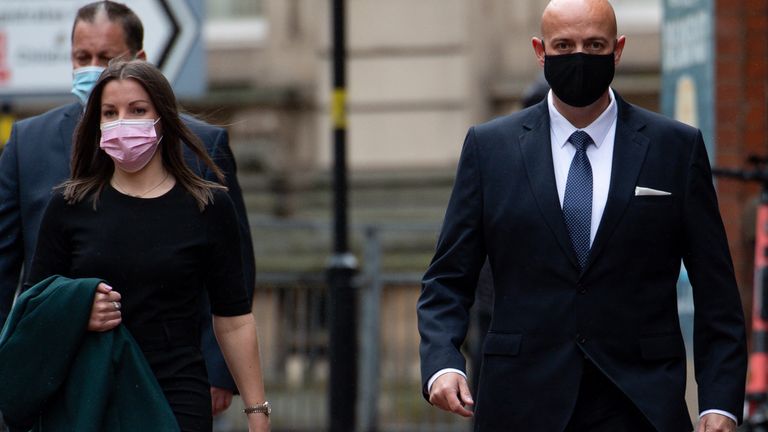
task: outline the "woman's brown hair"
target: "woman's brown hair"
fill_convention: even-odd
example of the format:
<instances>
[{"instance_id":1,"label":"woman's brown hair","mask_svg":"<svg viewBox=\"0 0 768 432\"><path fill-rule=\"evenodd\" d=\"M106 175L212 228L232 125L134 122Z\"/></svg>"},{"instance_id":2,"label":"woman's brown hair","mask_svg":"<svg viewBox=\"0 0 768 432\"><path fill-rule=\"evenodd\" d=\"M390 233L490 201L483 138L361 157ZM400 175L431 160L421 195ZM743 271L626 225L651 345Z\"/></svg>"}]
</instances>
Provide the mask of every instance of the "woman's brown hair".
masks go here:
<instances>
[{"instance_id":1,"label":"woman's brown hair","mask_svg":"<svg viewBox=\"0 0 768 432\"><path fill-rule=\"evenodd\" d=\"M95 209L101 193L110 180L114 170L114 162L100 147L101 100L104 87L111 81L132 79L139 83L147 93L159 116L163 136L159 146L164 167L197 201L201 211L213 200L213 189L224 189L224 175L207 154L201 142L180 119L176 100L172 88L161 72L148 62L140 60L112 62L102 73L94 87L87 103L84 114L75 131L71 164L71 178L61 185L65 200L71 204L79 202L91 195ZM181 143L187 146L198 159L203 162L222 184L204 180L193 172L185 163Z\"/></svg>"}]
</instances>

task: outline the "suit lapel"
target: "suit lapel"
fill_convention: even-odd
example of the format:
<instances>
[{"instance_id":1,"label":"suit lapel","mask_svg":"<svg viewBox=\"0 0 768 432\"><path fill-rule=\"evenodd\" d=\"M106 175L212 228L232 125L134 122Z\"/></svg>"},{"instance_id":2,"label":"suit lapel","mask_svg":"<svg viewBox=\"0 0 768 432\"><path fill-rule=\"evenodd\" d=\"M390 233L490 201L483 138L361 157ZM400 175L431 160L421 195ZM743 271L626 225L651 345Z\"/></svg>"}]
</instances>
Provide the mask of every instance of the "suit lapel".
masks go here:
<instances>
[{"instance_id":1,"label":"suit lapel","mask_svg":"<svg viewBox=\"0 0 768 432\"><path fill-rule=\"evenodd\" d=\"M523 124L524 131L519 138L519 144L527 174L529 183L543 217L547 224L553 232L561 248L578 269L578 261L572 246L560 205L554 172L551 146L550 125L546 98L531 114Z\"/></svg>"},{"instance_id":2,"label":"suit lapel","mask_svg":"<svg viewBox=\"0 0 768 432\"><path fill-rule=\"evenodd\" d=\"M618 114L612 162L611 178L606 206L591 251L587 267L598 257L620 220L633 195L639 174L644 161L648 146L648 138L639 132L646 125L637 121L632 114L632 107L616 95L618 106Z\"/></svg>"}]
</instances>

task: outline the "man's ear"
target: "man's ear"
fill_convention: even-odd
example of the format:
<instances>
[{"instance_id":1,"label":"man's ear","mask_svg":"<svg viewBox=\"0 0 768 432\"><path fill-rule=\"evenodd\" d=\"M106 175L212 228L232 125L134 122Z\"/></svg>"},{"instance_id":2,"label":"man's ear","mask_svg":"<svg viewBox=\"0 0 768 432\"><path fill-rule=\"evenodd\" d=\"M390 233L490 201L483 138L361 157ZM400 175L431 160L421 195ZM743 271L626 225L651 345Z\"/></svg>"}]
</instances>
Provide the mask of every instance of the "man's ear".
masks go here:
<instances>
[{"instance_id":1,"label":"man's ear","mask_svg":"<svg viewBox=\"0 0 768 432\"><path fill-rule=\"evenodd\" d=\"M531 41L536 56L539 64L542 68L544 66L545 58L545 53L544 42L541 38L533 37Z\"/></svg>"},{"instance_id":2,"label":"man's ear","mask_svg":"<svg viewBox=\"0 0 768 432\"><path fill-rule=\"evenodd\" d=\"M623 35L618 38L616 42L616 46L614 52L615 60L614 58L615 64L616 65L618 65L620 61L626 41L626 36Z\"/></svg>"},{"instance_id":3,"label":"man's ear","mask_svg":"<svg viewBox=\"0 0 768 432\"><path fill-rule=\"evenodd\" d=\"M146 53L143 49L139 51L136 54L135 58L141 60L145 61L147 60Z\"/></svg>"}]
</instances>

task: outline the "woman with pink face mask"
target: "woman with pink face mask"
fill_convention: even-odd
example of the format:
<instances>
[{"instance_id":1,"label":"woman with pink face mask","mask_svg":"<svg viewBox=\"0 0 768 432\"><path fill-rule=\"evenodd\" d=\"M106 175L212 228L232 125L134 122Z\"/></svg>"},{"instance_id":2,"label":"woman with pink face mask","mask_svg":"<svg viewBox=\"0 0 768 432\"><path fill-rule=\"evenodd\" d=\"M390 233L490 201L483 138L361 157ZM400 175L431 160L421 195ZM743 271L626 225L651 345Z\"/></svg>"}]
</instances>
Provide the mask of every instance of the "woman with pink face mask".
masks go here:
<instances>
[{"instance_id":1,"label":"woman with pink face mask","mask_svg":"<svg viewBox=\"0 0 768 432\"><path fill-rule=\"evenodd\" d=\"M36 283L56 273L71 278L95 277L106 281L96 289L88 325L89 331L106 332L121 324L128 328L140 347L183 431L211 431L211 401L198 330L200 292L208 291L216 335L247 409L250 431L268 431L270 407L265 398L255 323L244 285L237 218L224 186L199 178L185 164L181 145L186 145L223 183L223 175L205 152L201 143L180 120L174 95L168 82L155 67L141 60L110 64L97 81L75 133L72 160L72 176L55 192L44 215L28 283Z\"/></svg>"}]
</instances>

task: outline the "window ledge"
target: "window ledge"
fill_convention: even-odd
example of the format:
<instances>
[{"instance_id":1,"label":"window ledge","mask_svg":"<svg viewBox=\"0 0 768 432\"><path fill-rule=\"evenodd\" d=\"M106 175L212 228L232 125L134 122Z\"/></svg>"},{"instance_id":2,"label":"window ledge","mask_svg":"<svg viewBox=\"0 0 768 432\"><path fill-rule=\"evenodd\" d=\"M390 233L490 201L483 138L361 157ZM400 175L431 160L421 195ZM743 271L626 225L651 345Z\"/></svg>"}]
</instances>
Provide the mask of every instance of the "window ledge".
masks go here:
<instances>
[{"instance_id":1,"label":"window ledge","mask_svg":"<svg viewBox=\"0 0 768 432\"><path fill-rule=\"evenodd\" d=\"M268 31L268 25L265 19L260 17L253 18L231 19L219 19L207 21L204 26L204 40L208 48L229 48L250 47L252 48L264 45Z\"/></svg>"}]
</instances>

